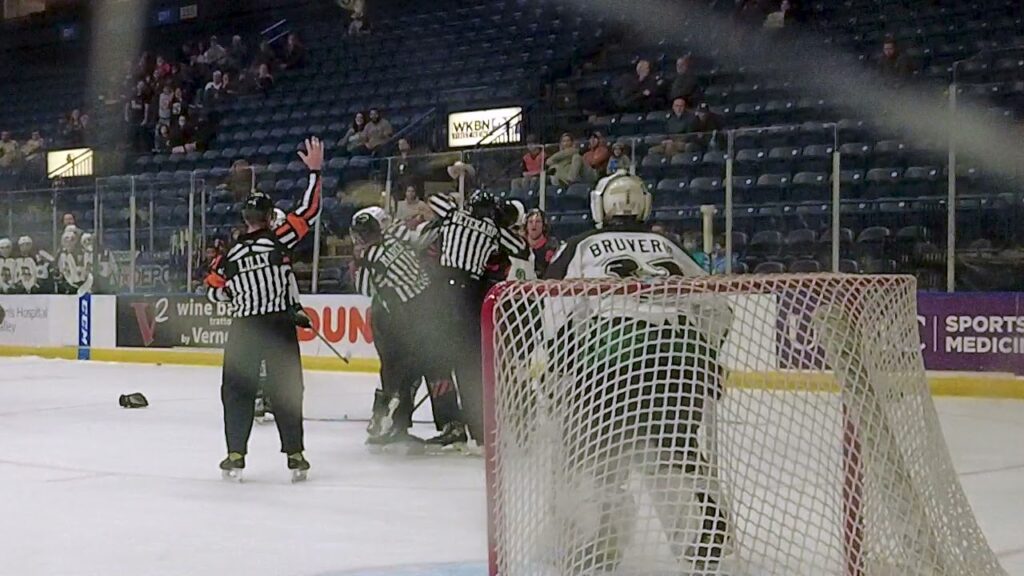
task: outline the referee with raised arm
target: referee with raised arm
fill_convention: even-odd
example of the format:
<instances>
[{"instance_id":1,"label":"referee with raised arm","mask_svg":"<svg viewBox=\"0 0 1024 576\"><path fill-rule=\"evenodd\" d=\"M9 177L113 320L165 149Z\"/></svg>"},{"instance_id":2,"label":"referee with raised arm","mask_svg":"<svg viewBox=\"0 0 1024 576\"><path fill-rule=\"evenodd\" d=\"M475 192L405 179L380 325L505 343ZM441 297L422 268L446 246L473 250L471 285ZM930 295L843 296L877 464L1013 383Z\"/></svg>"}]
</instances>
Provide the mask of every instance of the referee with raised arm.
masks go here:
<instances>
[{"instance_id":1,"label":"referee with raised arm","mask_svg":"<svg viewBox=\"0 0 1024 576\"><path fill-rule=\"evenodd\" d=\"M438 218L432 225L439 233L441 278L444 283L443 308L450 314L447 334L449 341L445 349L451 352L465 420L472 438L482 447L484 441L482 384L481 309L488 288L484 278L489 258L496 252L524 258L527 248L526 243L518 234L497 224L498 202L492 195L481 190L471 193L468 210L459 208L456 202L447 196L437 195L431 197L429 203Z\"/></svg>"},{"instance_id":2,"label":"referee with raised arm","mask_svg":"<svg viewBox=\"0 0 1024 576\"><path fill-rule=\"evenodd\" d=\"M282 452L287 453L287 465L293 475L293 481L304 480L309 466L303 454L303 381L296 326L310 327L310 320L302 311L293 289L294 279L290 257L291 252L316 224L321 208L321 171L324 153L322 144L316 137L305 140L305 152L299 150L298 155L310 171L305 192L295 208L278 227L272 225L273 203L270 197L259 191L252 191L242 207L242 218L247 228L207 278L208 296L212 302L230 302L233 319L225 349L221 391L228 456L219 465L225 477L240 479L254 416L254 405L259 385L261 361L266 365L265 391L274 405Z\"/></svg>"}]
</instances>

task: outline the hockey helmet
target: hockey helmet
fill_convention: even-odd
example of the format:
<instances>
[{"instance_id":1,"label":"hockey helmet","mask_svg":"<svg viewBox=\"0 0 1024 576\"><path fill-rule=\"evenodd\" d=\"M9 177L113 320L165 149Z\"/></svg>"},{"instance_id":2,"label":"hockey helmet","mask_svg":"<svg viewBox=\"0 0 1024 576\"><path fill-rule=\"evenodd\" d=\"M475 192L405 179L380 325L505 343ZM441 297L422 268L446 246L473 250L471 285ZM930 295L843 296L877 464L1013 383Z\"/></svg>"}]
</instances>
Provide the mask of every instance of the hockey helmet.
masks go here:
<instances>
[{"instance_id":1,"label":"hockey helmet","mask_svg":"<svg viewBox=\"0 0 1024 576\"><path fill-rule=\"evenodd\" d=\"M0 238L0 257L7 258L11 256L13 245L10 239L6 238Z\"/></svg>"},{"instance_id":2,"label":"hockey helmet","mask_svg":"<svg viewBox=\"0 0 1024 576\"><path fill-rule=\"evenodd\" d=\"M526 215L525 207L520 200L508 200L500 204L500 210L498 216L497 223L500 227L521 229L525 225Z\"/></svg>"},{"instance_id":3,"label":"hockey helmet","mask_svg":"<svg viewBox=\"0 0 1024 576\"><path fill-rule=\"evenodd\" d=\"M480 218L495 218L498 210L498 202L494 195L485 190L477 189L472 192L469 199L469 207L473 216Z\"/></svg>"},{"instance_id":4,"label":"hockey helmet","mask_svg":"<svg viewBox=\"0 0 1024 576\"><path fill-rule=\"evenodd\" d=\"M630 174L623 169L600 180L595 188L591 193L591 211L594 222L599 229L614 219L619 219L644 222L649 218L652 206L652 199L642 179Z\"/></svg>"},{"instance_id":5,"label":"hockey helmet","mask_svg":"<svg viewBox=\"0 0 1024 576\"><path fill-rule=\"evenodd\" d=\"M92 252L94 248L94 236L90 233L83 233L81 236L80 242L84 251L88 252Z\"/></svg>"},{"instance_id":6,"label":"hockey helmet","mask_svg":"<svg viewBox=\"0 0 1024 576\"><path fill-rule=\"evenodd\" d=\"M276 229L283 225L286 221L287 216L285 212L280 209L275 207L273 210L272 227Z\"/></svg>"},{"instance_id":7,"label":"hockey helmet","mask_svg":"<svg viewBox=\"0 0 1024 576\"><path fill-rule=\"evenodd\" d=\"M64 230L61 236L61 246L66 250L72 250L78 245L81 233L80 229L73 225L69 225Z\"/></svg>"},{"instance_id":8,"label":"hockey helmet","mask_svg":"<svg viewBox=\"0 0 1024 576\"><path fill-rule=\"evenodd\" d=\"M384 209L378 206L373 206L357 211L353 217L351 228L351 232L357 242L367 243L372 241L382 233L391 223L391 218Z\"/></svg>"},{"instance_id":9,"label":"hockey helmet","mask_svg":"<svg viewBox=\"0 0 1024 576\"><path fill-rule=\"evenodd\" d=\"M20 250L25 251L30 251L33 247L33 239L29 236L25 235L20 237L17 242Z\"/></svg>"},{"instance_id":10,"label":"hockey helmet","mask_svg":"<svg viewBox=\"0 0 1024 576\"><path fill-rule=\"evenodd\" d=\"M243 204L242 209L242 213L243 219L247 222L259 222L268 221L274 207L273 202L269 195L259 190L254 190L248 195Z\"/></svg>"}]
</instances>

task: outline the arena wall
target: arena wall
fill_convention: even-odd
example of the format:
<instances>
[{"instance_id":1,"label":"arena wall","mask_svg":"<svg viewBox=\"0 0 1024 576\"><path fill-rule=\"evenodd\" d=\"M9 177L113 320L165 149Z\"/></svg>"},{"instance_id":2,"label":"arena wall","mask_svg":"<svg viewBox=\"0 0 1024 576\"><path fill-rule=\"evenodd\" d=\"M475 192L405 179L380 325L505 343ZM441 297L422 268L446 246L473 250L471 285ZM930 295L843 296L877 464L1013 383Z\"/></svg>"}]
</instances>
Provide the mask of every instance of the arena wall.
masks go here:
<instances>
[{"instance_id":1,"label":"arena wall","mask_svg":"<svg viewBox=\"0 0 1024 576\"><path fill-rule=\"evenodd\" d=\"M34 356L101 361L220 365L229 323L226 307L211 304L201 295L40 296L0 295L3 320L0 324L0 356ZM922 352L933 392L942 395L1024 398L1024 293L982 293L938 294L921 292L917 300ZM338 352L351 358L346 364L309 330L299 330L300 344L306 369L372 372L380 370L369 322L369 299L354 295L319 295L303 297L307 311L317 328ZM738 331L731 334L725 348L762 351L754 363L747 357L743 364L761 366L772 374L790 370L813 371L813 367L799 365L800 350L816 344L780 337L776 346L750 345L736 340L745 337ZM751 315L743 321L771 323L755 333L767 334L786 321L784 308L764 296L749 296L758 300L741 307ZM736 381L742 386L743 374L736 374Z\"/></svg>"}]
</instances>

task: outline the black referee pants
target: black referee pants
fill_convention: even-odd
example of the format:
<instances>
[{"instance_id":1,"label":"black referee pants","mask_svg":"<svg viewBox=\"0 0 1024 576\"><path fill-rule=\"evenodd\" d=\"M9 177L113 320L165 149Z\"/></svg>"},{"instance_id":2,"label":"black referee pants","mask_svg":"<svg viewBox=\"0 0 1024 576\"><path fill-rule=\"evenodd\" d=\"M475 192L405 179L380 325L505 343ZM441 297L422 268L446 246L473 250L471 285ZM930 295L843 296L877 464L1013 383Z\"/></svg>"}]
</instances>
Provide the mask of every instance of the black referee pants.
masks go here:
<instances>
[{"instance_id":1,"label":"black referee pants","mask_svg":"<svg viewBox=\"0 0 1024 576\"><path fill-rule=\"evenodd\" d=\"M449 422L459 420L458 396L451 384L452 369L444 347L450 346L443 334L438 334L437 301L429 291L406 303L394 305L390 311L375 303L371 315L371 325L374 335L374 343L381 361L381 375L382 388L387 395L399 397L400 405L395 417L396 426L400 425L407 429L411 424L415 393L421 380L426 379L431 396L435 425L440 429Z\"/></svg>"},{"instance_id":2,"label":"black referee pants","mask_svg":"<svg viewBox=\"0 0 1024 576\"><path fill-rule=\"evenodd\" d=\"M266 369L264 392L273 405L275 419L281 442L281 451L288 454L303 451L303 395L304 389L298 341L294 322L287 312L233 319L224 355L223 379L221 391L227 447L229 452L247 453L247 445L253 424L255 399L259 388L261 361L265 361Z\"/></svg>"},{"instance_id":3,"label":"black referee pants","mask_svg":"<svg viewBox=\"0 0 1024 576\"><path fill-rule=\"evenodd\" d=\"M463 415L471 436L482 446L484 440L483 417L481 318L481 310L487 287L486 283L460 271L446 270L446 279L444 286L447 293L447 304L444 309L450 314L447 335L451 361L454 366L459 394L461 398Z\"/></svg>"}]
</instances>

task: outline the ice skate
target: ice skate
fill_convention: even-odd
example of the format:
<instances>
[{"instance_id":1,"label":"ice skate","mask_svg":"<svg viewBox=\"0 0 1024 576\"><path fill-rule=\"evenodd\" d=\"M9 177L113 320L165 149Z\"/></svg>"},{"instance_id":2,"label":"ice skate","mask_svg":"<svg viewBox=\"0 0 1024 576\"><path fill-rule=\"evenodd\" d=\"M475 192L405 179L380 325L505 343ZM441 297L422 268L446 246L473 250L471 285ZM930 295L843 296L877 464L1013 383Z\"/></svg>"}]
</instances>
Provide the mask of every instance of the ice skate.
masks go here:
<instances>
[{"instance_id":1,"label":"ice skate","mask_svg":"<svg viewBox=\"0 0 1024 576\"><path fill-rule=\"evenodd\" d=\"M426 450L431 453L441 453L451 451L465 452L468 438L465 427L461 422L454 421L445 424L440 434L426 441Z\"/></svg>"},{"instance_id":2,"label":"ice skate","mask_svg":"<svg viewBox=\"0 0 1024 576\"><path fill-rule=\"evenodd\" d=\"M365 442L369 445L377 443L377 440L386 429L382 427L382 419L387 407L387 397L382 390L378 389L375 392L371 418L367 428L368 440Z\"/></svg>"},{"instance_id":3,"label":"ice skate","mask_svg":"<svg viewBox=\"0 0 1024 576\"><path fill-rule=\"evenodd\" d=\"M376 451L391 455L405 456L414 455L420 455L424 454L425 448L425 443L423 439L411 434L406 430L393 430L386 434L381 436L379 442L376 446Z\"/></svg>"},{"instance_id":4,"label":"ice skate","mask_svg":"<svg viewBox=\"0 0 1024 576\"><path fill-rule=\"evenodd\" d=\"M293 454L289 454L287 460L287 466L291 473L291 479L292 483L302 482L307 480L310 467L309 463L304 457L303 452L298 452Z\"/></svg>"},{"instance_id":5,"label":"ice skate","mask_svg":"<svg viewBox=\"0 0 1024 576\"><path fill-rule=\"evenodd\" d=\"M222 478L226 480L234 481L239 483L243 481L243 471L245 467L245 460L244 455L236 452L231 452L224 460L220 462L219 466L222 472Z\"/></svg>"}]
</instances>

